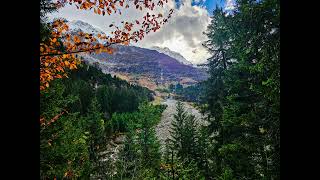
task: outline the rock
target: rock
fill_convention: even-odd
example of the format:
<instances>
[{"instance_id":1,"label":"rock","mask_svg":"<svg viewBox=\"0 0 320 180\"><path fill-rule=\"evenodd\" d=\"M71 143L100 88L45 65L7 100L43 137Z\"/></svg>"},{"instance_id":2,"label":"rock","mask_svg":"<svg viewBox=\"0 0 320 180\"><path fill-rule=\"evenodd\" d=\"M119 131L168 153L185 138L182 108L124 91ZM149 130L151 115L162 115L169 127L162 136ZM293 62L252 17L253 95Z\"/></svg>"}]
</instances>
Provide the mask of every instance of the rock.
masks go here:
<instances>
[{"instance_id":1,"label":"rock","mask_svg":"<svg viewBox=\"0 0 320 180\"><path fill-rule=\"evenodd\" d=\"M118 144L123 144L125 141L125 136L123 135L119 135L121 136L117 136L114 140L114 143L120 145Z\"/></svg>"}]
</instances>

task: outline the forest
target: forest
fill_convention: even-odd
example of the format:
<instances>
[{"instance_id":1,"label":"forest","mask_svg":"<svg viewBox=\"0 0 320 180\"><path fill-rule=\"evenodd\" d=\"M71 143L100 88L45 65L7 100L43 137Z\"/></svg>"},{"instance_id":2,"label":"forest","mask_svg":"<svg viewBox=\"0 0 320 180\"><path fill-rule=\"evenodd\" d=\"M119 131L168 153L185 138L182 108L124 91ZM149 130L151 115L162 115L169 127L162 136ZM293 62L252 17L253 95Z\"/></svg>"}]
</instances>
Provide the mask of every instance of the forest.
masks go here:
<instances>
[{"instance_id":1,"label":"forest","mask_svg":"<svg viewBox=\"0 0 320 180\"><path fill-rule=\"evenodd\" d=\"M49 0L41 0L40 31L40 118L40 179L171 179L236 180L254 179L271 180L280 179L280 0L236 0L237 6L231 14L216 6L205 34L208 40L202 44L211 54L207 64L209 79L192 86L183 87L179 84L175 86L171 85L165 92L175 93L178 98L170 132L163 149L156 135L155 127L161 120L162 114L166 109L167 105L153 103L155 92L144 87L130 83L115 76L103 73L100 68L81 61L76 55L75 51L94 53L98 50L113 53L108 44L88 43L92 37L87 34L71 37L73 43L62 40L69 34L58 34L67 29L61 20L47 23L46 14L58 8ZM183 105L186 101L196 103L201 110L206 125L196 126L197 118ZM115 37L111 43L123 43L127 45L134 38L127 38L141 35L123 31L124 35ZM113 146L118 152L107 158L102 154L112 151L110 144L114 144L121 137L123 142ZM82 2L77 3L85 10L91 7L97 12L101 6ZM83 44L89 45L84 49Z\"/></svg>"}]
</instances>

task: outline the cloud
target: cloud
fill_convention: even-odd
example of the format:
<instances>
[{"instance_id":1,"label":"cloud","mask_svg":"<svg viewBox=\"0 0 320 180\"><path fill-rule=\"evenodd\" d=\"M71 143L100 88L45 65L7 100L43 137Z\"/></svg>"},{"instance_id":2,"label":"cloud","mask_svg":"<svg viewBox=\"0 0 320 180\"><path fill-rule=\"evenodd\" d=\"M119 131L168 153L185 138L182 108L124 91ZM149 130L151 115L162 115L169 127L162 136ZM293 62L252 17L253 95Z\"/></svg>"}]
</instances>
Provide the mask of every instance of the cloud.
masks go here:
<instances>
[{"instance_id":1,"label":"cloud","mask_svg":"<svg viewBox=\"0 0 320 180\"><path fill-rule=\"evenodd\" d=\"M153 32L149 34L141 41L131 44L133 45L148 48L154 46L167 47L171 50L179 53L189 61L195 63L203 63L210 56L206 49L201 44L206 40L206 36L203 33L208 25L210 20L209 14L205 7L196 5L192 6L192 0L180 0L179 3L180 3L179 7L175 0L169 0L168 4L163 8L159 8L153 12L149 10L138 11L132 6L124 11L122 11L122 16L114 14L107 16L100 16L88 11L79 10L72 6L68 5L50 16L50 18L57 17L62 17L68 20L82 20L106 32L110 32L110 28L108 27L112 22L119 23L124 20L131 21L140 18L147 12L158 14L159 13L167 14L172 7L174 12L168 23L162 26L160 30L154 33Z\"/></svg>"},{"instance_id":2,"label":"cloud","mask_svg":"<svg viewBox=\"0 0 320 180\"><path fill-rule=\"evenodd\" d=\"M235 4L234 0L226 0L225 8L223 8L227 11L231 11L235 9Z\"/></svg>"},{"instance_id":3,"label":"cloud","mask_svg":"<svg viewBox=\"0 0 320 180\"><path fill-rule=\"evenodd\" d=\"M206 36L203 33L206 29L210 21L209 15L205 7L195 6L191 6L191 0L184 0L182 5L177 9L175 9L174 15L170 20L168 24L161 28L158 32L151 34L137 44L143 47L150 47L155 45L161 47L167 47L173 51L179 52L183 56L189 61L195 63L203 63L210 56L206 49L201 44L206 40Z\"/></svg>"},{"instance_id":4,"label":"cloud","mask_svg":"<svg viewBox=\"0 0 320 180\"><path fill-rule=\"evenodd\" d=\"M203 4L207 2L205 1L212 1L210 0L194 0L192 1L196 4Z\"/></svg>"}]
</instances>

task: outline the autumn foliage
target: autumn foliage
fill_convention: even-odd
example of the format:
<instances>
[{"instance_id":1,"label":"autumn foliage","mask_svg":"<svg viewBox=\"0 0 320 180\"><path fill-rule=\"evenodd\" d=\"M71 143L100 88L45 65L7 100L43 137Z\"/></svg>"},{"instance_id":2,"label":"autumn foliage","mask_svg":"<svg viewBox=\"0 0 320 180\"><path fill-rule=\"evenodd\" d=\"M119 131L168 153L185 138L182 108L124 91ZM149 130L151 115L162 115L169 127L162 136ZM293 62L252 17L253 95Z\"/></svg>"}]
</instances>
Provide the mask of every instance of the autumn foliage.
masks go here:
<instances>
[{"instance_id":1,"label":"autumn foliage","mask_svg":"<svg viewBox=\"0 0 320 180\"><path fill-rule=\"evenodd\" d=\"M114 29L109 36L102 34L98 34L95 38L92 34L81 32L75 34L70 32L66 21L62 19L58 19L50 23L51 31L51 36L46 42L40 42L40 90L45 90L53 79L67 77L67 69L76 69L80 61L76 54L79 53L100 53L102 52L113 53L112 44L119 44L128 45L132 41L136 42L143 39L148 32L156 32L160 27L162 25L166 23L173 13L173 9L171 9L167 17L165 19L162 14L152 14L148 12L141 19L137 19L132 22L122 21L118 26L114 23L109 25L109 27ZM136 10L141 10L145 9L154 10L156 6L163 7L164 3L167 3L167 0L159 0L155 3L154 0L130 0L126 1L122 0L101 0L97 1L83 0L59 0L55 5L59 8L63 7L67 3L74 6L79 9L83 10L92 11L97 14L102 16L114 14L122 14L119 8L124 6L124 10L130 7L128 5L134 5Z\"/></svg>"}]
</instances>

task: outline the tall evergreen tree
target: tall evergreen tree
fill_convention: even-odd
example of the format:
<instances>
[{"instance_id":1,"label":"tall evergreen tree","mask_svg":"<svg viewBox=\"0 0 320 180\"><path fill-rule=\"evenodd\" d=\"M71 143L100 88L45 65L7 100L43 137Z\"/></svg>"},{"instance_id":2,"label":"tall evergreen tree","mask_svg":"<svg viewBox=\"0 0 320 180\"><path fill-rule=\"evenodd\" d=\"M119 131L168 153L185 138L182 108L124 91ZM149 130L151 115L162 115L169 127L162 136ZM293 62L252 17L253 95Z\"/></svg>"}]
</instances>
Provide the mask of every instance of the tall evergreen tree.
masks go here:
<instances>
[{"instance_id":1,"label":"tall evergreen tree","mask_svg":"<svg viewBox=\"0 0 320 180\"><path fill-rule=\"evenodd\" d=\"M138 147L135 141L136 141L136 135L135 130L131 125L127 134L126 132L126 137L124 145L124 147L121 151L119 155L119 159L117 169L117 178L122 179L128 178L133 179L134 179L138 176L141 166L141 162L138 151Z\"/></svg>"},{"instance_id":2,"label":"tall evergreen tree","mask_svg":"<svg viewBox=\"0 0 320 180\"><path fill-rule=\"evenodd\" d=\"M151 173L158 177L160 170L160 161L161 155L159 151L160 145L155 135L155 130L153 126L155 121L157 114L154 113L154 108L150 105L144 104L139 108L139 112L140 112L143 118L141 120L141 129L139 135L139 142L141 149L141 154L142 164L146 169L151 168L153 172Z\"/></svg>"},{"instance_id":3,"label":"tall evergreen tree","mask_svg":"<svg viewBox=\"0 0 320 180\"><path fill-rule=\"evenodd\" d=\"M211 124L209 129L213 136L213 147L212 155L217 168L214 169L217 174L225 175L247 179L279 179L279 153L280 147L279 142L280 132L279 127L280 121L279 117L280 81L279 46L280 42L279 27L280 29L279 12L279 1L275 0L252 1L242 0L237 2L237 8L231 15L227 15L218 9L215 10L212 22L208 28L208 38L210 39L207 44L219 47L224 47L225 54L222 53L220 58L214 53L209 66L210 77L207 84L208 105L209 119ZM219 49L210 49L209 45L209 51L215 52L219 52Z\"/></svg>"},{"instance_id":4,"label":"tall evergreen tree","mask_svg":"<svg viewBox=\"0 0 320 180\"><path fill-rule=\"evenodd\" d=\"M187 113L184 111L184 107L182 103L179 101L178 100L176 107L176 114L174 114L174 120L172 123L172 129L170 130L171 140L175 150L177 151L177 156L181 158L185 156L187 154L184 142L183 136L184 134L184 124L186 120L188 117Z\"/></svg>"},{"instance_id":5,"label":"tall evergreen tree","mask_svg":"<svg viewBox=\"0 0 320 180\"><path fill-rule=\"evenodd\" d=\"M179 100L176 106L176 114L174 114L174 120L172 123L172 128L170 132L171 137L172 149L176 155L179 160L184 163L189 164L193 162L196 162L197 158L197 137L196 127L195 120L195 116L189 114L185 111L185 107Z\"/></svg>"},{"instance_id":6,"label":"tall evergreen tree","mask_svg":"<svg viewBox=\"0 0 320 180\"><path fill-rule=\"evenodd\" d=\"M98 103L97 99L94 97L89 107L87 115L85 119L86 119L84 126L87 128L90 134L90 153L92 160L97 161L97 151L99 148L99 144L100 146L104 142L104 126L105 128L102 112L101 114L100 106Z\"/></svg>"}]
</instances>

